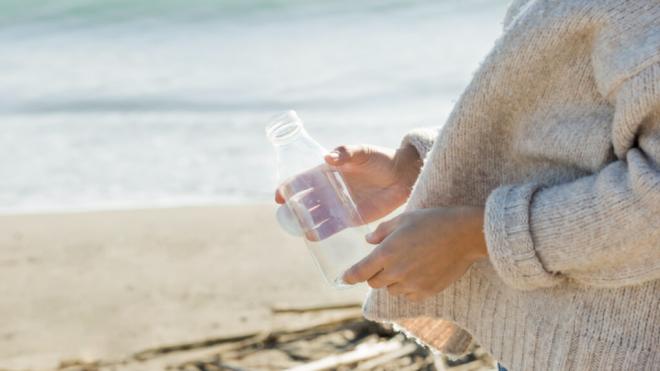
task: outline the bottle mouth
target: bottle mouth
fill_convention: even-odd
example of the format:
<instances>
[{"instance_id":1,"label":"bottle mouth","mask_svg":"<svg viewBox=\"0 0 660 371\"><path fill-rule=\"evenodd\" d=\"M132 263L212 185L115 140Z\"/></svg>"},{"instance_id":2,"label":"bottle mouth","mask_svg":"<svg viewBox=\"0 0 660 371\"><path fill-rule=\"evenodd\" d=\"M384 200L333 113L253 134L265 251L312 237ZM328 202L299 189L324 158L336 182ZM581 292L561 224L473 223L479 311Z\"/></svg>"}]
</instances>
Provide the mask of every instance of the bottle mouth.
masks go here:
<instances>
[{"instance_id":1,"label":"bottle mouth","mask_svg":"<svg viewBox=\"0 0 660 371\"><path fill-rule=\"evenodd\" d=\"M282 144L294 138L302 131L303 127L302 121L292 109L283 113L272 118L270 122L266 127L266 135L271 142L275 144Z\"/></svg>"}]
</instances>

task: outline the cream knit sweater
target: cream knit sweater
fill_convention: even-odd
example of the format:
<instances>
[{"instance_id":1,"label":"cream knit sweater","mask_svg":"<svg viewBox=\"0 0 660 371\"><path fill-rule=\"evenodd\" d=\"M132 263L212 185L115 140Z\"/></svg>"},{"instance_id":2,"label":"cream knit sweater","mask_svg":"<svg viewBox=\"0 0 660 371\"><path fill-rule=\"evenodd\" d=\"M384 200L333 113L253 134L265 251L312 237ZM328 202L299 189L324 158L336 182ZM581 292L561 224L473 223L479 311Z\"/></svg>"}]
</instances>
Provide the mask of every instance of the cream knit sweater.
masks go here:
<instances>
[{"instance_id":1,"label":"cream knit sweater","mask_svg":"<svg viewBox=\"0 0 660 371\"><path fill-rule=\"evenodd\" d=\"M473 338L511 370L660 370L660 0L515 0L505 20L505 31L464 92L440 135L422 131L410 134L403 140L413 144L426 160L408 203L408 209L463 205L486 205L485 231L490 258L474 264L458 282L423 303L412 303L381 290L371 290L364 305L365 316L373 320L392 322L434 348L447 353L462 353Z\"/></svg>"}]
</instances>

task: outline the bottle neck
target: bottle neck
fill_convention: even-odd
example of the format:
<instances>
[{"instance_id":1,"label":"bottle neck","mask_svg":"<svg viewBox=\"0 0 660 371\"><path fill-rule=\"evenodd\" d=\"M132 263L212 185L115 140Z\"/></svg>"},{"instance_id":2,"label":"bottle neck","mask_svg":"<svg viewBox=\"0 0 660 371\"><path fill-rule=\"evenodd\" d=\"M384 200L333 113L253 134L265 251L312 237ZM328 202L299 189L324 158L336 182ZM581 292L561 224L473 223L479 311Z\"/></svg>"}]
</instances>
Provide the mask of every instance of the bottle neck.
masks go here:
<instances>
[{"instance_id":1,"label":"bottle neck","mask_svg":"<svg viewBox=\"0 0 660 371\"><path fill-rule=\"evenodd\" d=\"M307 133L300 118L296 115L294 111L289 111L273 119L270 124L266 127L266 134L273 146L275 151L278 167L279 179L284 180L318 166L324 163L323 157L328 152Z\"/></svg>"},{"instance_id":2,"label":"bottle neck","mask_svg":"<svg viewBox=\"0 0 660 371\"><path fill-rule=\"evenodd\" d=\"M302 121L294 111L289 111L274 118L266 128L266 134L271 143L275 146L280 146L288 144L296 140L305 135L305 132Z\"/></svg>"}]
</instances>

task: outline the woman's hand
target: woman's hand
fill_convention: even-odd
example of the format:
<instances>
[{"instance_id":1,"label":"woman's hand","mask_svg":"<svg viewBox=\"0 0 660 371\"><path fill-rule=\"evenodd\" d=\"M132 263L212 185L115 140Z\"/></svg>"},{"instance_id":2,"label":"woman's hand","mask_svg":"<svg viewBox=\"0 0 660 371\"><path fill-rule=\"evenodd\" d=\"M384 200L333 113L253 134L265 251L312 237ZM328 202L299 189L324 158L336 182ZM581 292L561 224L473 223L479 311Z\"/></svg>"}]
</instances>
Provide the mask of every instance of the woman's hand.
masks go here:
<instances>
[{"instance_id":1,"label":"woman's hand","mask_svg":"<svg viewBox=\"0 0 660 371\"><path fill-rule=\"evenodd\" d=\"M380 244L368 256L348 270L343 277L346 283L353 284L364 281L374 288L387 288L388 292L394 295L404 295L410 300L417 301L439 292L460 278L472 263L488 255L483 230L483 219L484 209L475 207L460 207L458 208L444 208L422 209L403 214L379 225L375 231L367 236L367 241L373 244Z\"/></svg>"},{"instance_id":2,"label":"woman's hand","mask_svg":"<svg viewBox=\"0 0 660 371\"><path fill-rule=\"evenodd\" d=\"M340 171L350 190L354 201L365 223L371 222L387 215L405 202L419 173L422 163L416 150L413 146L409 145L396 151L386 148L364 145L355 146L340 146L325 156L326 163ZM281 204L285 201L280 193L276 192L275 198L277 203Z\"/></svg>"}]
</instances>

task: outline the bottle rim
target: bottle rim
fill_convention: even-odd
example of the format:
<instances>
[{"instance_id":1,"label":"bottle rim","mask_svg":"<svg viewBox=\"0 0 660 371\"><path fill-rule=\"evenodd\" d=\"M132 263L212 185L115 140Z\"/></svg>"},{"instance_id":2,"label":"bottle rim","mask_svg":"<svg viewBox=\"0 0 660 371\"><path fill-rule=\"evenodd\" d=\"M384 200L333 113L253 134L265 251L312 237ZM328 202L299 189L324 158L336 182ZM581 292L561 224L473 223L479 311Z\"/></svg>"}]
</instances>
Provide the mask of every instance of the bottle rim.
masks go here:
<instances>
[{"instance_id":1,"label":"bottle rim","mask_svg":"<svg viewBox=\"0 0 660 371\"><path fill-rule=\"evenodd\" d=\"M302 131L303 125L302 121L298 116L295 111L289 110L272 118L270 122L265 129L266 135L271 142L275 144L280 144L285 143L294 138Z\"/></svg>"}]
</instances>

